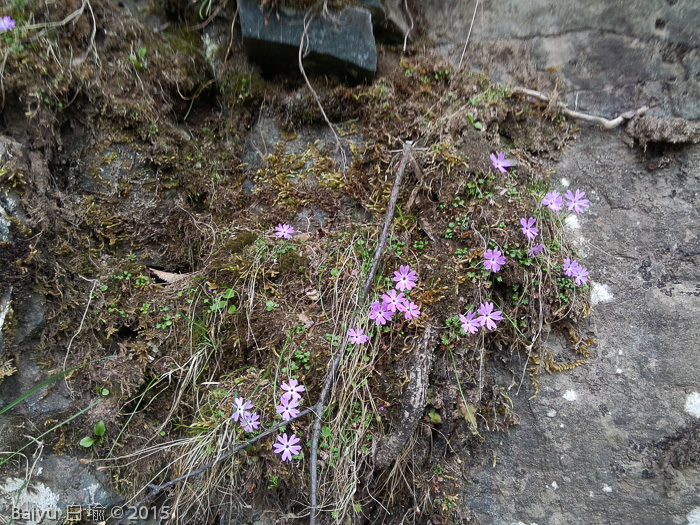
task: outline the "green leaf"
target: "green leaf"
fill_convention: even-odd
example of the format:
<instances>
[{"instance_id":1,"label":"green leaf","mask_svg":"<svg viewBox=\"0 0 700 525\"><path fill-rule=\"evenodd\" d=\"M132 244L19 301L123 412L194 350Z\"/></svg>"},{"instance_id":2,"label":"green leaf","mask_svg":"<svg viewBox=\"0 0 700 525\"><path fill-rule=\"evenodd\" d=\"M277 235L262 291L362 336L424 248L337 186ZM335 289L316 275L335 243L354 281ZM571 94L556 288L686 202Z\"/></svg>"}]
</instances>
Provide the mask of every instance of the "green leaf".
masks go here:
<instances>
[{"instance_id":1,"label":"green leaf","mask_svg":"<svg viewBox=\"0 0 700 525\"><path fill-rule=\"evenodd\" d=\"M229 288L228 288L224 294L222 296L223 299L229 299L235 297L236 293L233 289Z\"/></svg>"},{"instance_id":2,"label":"green leaf","mask_svg":"<svg viewBox=\"0 0 700 525\"><path fill-rule=\"evenodd\" d=\"M331 431L330 427L324 426L323 426L321 430L321 433L323 437L327 438L331 436Z\"/></svg>"},{"instance_id":3,"label":"green leaf","mask_svg":"<svg viewBox=\"0 0 700 525\"><path fill-rule=\"evenodd\" d=\"M94 431L95 436L99 437L104 436L106 428L105 425L103 421L99 421L96 425Z\"/></svg>"},{"instance_id":4,"label":"green leaf","mask_svg":"<svg viewBox=\"0 0 700 525\"><path fill-rule=\"evenodd\" d=\"M439 414L433 409L428 413L428 415L432 423L437 424L441 422L441 418Z\"/></svg>"},{"instance_id":5,"label":"green leaf","mask_svg":"<svg viewBox=\"0 0 700 525\"><path fill-rule=\"evenodd\" d=\"M94 443L95 439L91 437L86 437L81 440L79 444L84 447L87 448L91 447Z\"/></svg>"},{"instance_id":6,"label":"green leaf","mask_svg":"<svg viewBox=\"0 0 700 525\"><path fill-rule=\"evenodd\" d=\"M473 125L476 130L482 130L483 126L481 122L475 122Z\"/></svg>"},{"instance_id":7,"label":"green leaf","mask_svg":"<svg viewBox=\"0 0 700 525\"><path fill-rule=\"evenodd\" d=\"M228 313L231 314L235 313L237 308L236 307L235 305L230 305L228 309Z\"/></svg>"},{"instance_id":8,"label":"green leaf","mask_svg":"<svg viewBox=\"0 0 700 525\"><path fill-rule=\"evenodd\" d=\"M1 415L16 405L54 381L82 367L102 360L117 357L113 355L96 359L80 365L71 368L53 375L38 385L34 387L27 392L4 407L0 408L0 415Z\"/></svg>"}]
</instances>

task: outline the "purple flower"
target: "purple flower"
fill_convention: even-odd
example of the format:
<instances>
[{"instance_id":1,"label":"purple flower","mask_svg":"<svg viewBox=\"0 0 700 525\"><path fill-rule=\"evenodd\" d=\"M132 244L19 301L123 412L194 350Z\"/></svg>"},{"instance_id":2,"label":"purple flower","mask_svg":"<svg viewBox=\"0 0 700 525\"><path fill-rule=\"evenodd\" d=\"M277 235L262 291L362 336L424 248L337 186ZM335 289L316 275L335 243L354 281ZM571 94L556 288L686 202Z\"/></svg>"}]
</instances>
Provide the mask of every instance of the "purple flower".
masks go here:
<instances>
[{"instance_id":1,"label":"purple flower","mask_svg":"<svg viewBox=\"0 0 700 525\"><path fill-rule=\"evenodd\" d=\"M400 265L399 271L395 271L393 279L396 283L396 288L399 290L409 290L416 286L417 275L415 271L410 270L410 265Z\"/></svg>"},{"instance_id":2,"label":"purple flower","mask_svg":"<svg viewBox=\"0 0 700 525\"><path fill-rule=\"evenodd\" d=\"M231 417L234 421L238 421L244 416L245 412L253 408L253 405L248 401L244 400L241 396L240 398L235 398L233 406L235 410Z\"/></svg>"},{"instance_id":3,"label":"purple flower","mask_svg":"<svg viewBox=\"0 0 700 525\"><path fill-rule=\"evenodd\" d=\"M511 167L512 163L511 160L505 159L505 152L499 152L497 157L491 152L490 156L493 167L503 173L507 173L506 168Z\"/></svg>"},{"instance_id":4,"label":"purple flower","mask_svg":"<svg viewBox=\"0 0 700 525\"><path fill-rule=\"evenodd\" d=\"M539 253L544 249L544 245L542 244L538 244L532 247L531 247L529 251L528 250L528 255L531 259L535 255Z\"/></svg>"},{"instance_id":5,"label":"purple flower","mask_svg":"<svg viewBox=\"0 0 700 525\"><path fill-rule=\"evenodd\" d=\"M564 261L563 269L566 275L570 277L574 277L577 273L580 267L578 261L574 260L570 260L569 258L565 258Z\"/></svg>"},{"instance_id":6,"label":"purple flower","mask_svg":"<svg viewBox=\"0 0 700 525\"><path fill-rule=\"evenodd\" d=\"M281 415L282 419L286 421L293 418L297 416L301 412L297 408L300 404L295 400L293 400L286 397L286 394L282 396L281 401L282 404L276 407L278 413Z\"/></svg>"},{"instance_id":7,"label":"purple flower","mask_svg":"<svg viewBox=\"0 0 700 525\"><path fill-rule=\"evenodd\" d=\"M587 276L589 275L588 270L584 267L579 266L574 276L576 286L581 286L587 284Z\"/></svg>"},{"instance_id":8,"label":"purple flower","mask_svg":"<svg viewBox=\"0 0 700 525\"><path fill-rule=\"evenodd\" d=\"M495 321L502 320L502 312L497 310L494 311L494 305L490 302L482 303L477 311L482 315L477 319L481 326L486 326L490 330L494 330L497 326Z\"/></svg>"},{"instance_id":9,"label":"purple flower","mask_svg":"<svg viewBox=\"0 0 700 525\"><path fill-rule=\"evenodd\" d=\"M350 328L347 333L349 337L349 344L364 344L370 340L369 336L363 334L363 329L359 328L355 330Z\"/></svg>"},{"instance_id":10,"label":"purple flower","mask_svg":"<svg viewBox=\"0 0 700 525\"><path fill-rule=\"evenodd\" d=\"M562 198L558 191L552 191L547 193L541 204L548 207L551 211L561 211L562 207L564 203Z\"/></svg>"},{"instance_id":11,"label":"purple flower","mask_svg":"<svg viewBox=\"0 0 700 525\"><path fill-rule=\"evenodd\" d=\"M293 455L298 455L302 448L300 445L296 445L300 440L294 433L289 436L285 433L277 437L277 442L273 446L274 453L278 454L282 454L281 461L291 461Z\"/></svg>"},{"instance_id":12,"label":"purple flower","mask_svg":"<svg viewBox=\"0 0 700 525\"><path fill-rule=\"evenodd\" d=\"M575 195L569 190L567 192L565 196L568 201L566 204L570 212L572 209L578 214L583 213L585 208L589 207L589 200L584 198L586 193L576 188Z\"/></svg>"},{"instance_id":13,"label":"purple flower","mask_svg":"<svg viewBox=\"0 0 700 525\"><path fill-rule=\"evenodd\" d=\"M241 424L244 430L249 433L256 429L260 426L259 416L257 413L253 413L246 411L241 418Z\"/></svg>"},{"instance_id":14,"label":"purple flower","mask_svg":"<svg viewBox=\"0 0 700 525\"><path fill-rule=\"evenodd\" d=\"M380 303L379 301L375 301L371 306L369 315L370 319L374 319L377 325L384 325L387 321L391 320L393 314L389 308L388 304L385 302Z\"/></svg>"},{"instance_id":15,"label":"purple flower","mask_svg":"<svg viewBox=\"0 0 700 525\"><path fill-rule=\"evenodd\" d=\"M293 226L287 224L283 224L279 223L275 229L275 235L279 238L289 239L295 231Z\"/></svg>"},{"instance_id":16,"label":"purple flower","mask_svg":"<svg viewBox=\"0 0 700 525\"><path fill-rule=\"evenodd\" d=\"M301 398L301 392L305 392L305 388L302 384L301 386L296 379L289 379L287 383L282 382L281 388L286 391L282 396L283 400L282 403L285 404L284 398L285 396L289 399L293 400L297 400Z\"/></svg>"},{"instance_id":17,"label":"purple flower","mask_svg":"<svg viewBox=\"0 0 700 525\"><path fill-rule=\"evenodd\" d=\"M479 321L476 317L474 312L468 311L465 318L465 316L460 314L459 318L462 323L461 327L466 333L473 334L478 332L479 328Z\"/></svg>"},{"instance_id":18,"label":"purple flower","mask_svg":"<svg viewBox=\"0 0 700 525\"><path fill-rule=\"evenodd\" d=\"M405 309L405 305L407 301L404 297L403 293L399 292L395 290L391 290L387 293L382 295L382 301L387 304L390 311L394 312L398 310L403 312Z\"/></svg>"},{"instance_id":19,"label":"purple flower","mask_svg":"<svg viewBox=\"0 0 700 525\"><path fill-rule=\"evenodd\" d=\"M534 217L528 218L521 218L520 222L522 226L522 232L529 240L533 240L539 233L539 229L534 227L536 221Z\"/></svg>"},{"instance_id":20,"label":"purple flower","mask_svg":"<svg viewBox=\"0 0 700 525\"><path fill-rule=\"evenodd\" d=\"M417 305L413 302L406 302L404 313L405 319L410 320L413 318L416 318L420 316L420 312Z\"/></svg>"},{"instance_id":21,"label":"purple flower","mask_svg":"<svg viewBox=\"0 0 700 525\"><path fill-rule=\"evenodd\" d=\"M501 266L505 264L505 258L500 250L497 249L493 250L489 249L484 252L484 256L485 260L483 263L485 268L495 273L500 270Z\"/></svg>"},{"instance_id":22,"label":"purple flower","mask_svg":"<svg viewBox=\"0 0 700 525\"><path fill-rule=\"evenodd\" d=\"M0 19L0 32L8 30L15 27L15 21L9 16L6 15L1 18Z\"/></svg>"}]
</instances>

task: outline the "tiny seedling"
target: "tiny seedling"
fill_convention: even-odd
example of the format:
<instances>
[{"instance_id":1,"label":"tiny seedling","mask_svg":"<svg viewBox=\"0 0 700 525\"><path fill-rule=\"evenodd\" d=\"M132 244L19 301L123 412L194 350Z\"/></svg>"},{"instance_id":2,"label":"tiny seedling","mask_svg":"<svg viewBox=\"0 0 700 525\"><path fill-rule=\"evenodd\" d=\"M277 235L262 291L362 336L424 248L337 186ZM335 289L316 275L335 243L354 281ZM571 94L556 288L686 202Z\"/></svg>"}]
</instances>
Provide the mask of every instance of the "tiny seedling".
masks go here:
<instances>
[{"instance_id":1,"label":"tiny seedling","mask_svg":"<svg viewBox=\"0 0 700 525\"><path fill-rule=\"evenodd\" d=\"M99 421L95 426L94 431L94 437L86 437L81 440L79 444L84 447L87 448L91 447L96 441L102 443L106 428L103 421Z\"/></svg>"}]
</instances>

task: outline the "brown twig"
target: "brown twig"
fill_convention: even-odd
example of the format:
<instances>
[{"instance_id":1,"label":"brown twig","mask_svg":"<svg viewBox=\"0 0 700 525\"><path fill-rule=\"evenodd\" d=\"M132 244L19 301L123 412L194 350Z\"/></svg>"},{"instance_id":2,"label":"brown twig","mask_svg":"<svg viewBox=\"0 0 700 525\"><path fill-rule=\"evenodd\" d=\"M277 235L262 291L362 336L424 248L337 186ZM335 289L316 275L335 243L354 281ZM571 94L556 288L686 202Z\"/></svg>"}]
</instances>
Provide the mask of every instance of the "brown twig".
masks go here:
<instances>
[{"instance_id":1,"label":"brown twig","mask_svg":"<svg viewBox=\"0 0 700 525\"><path fill-rule=\"evenodd\" d=\"M588 122L599 124L605 129L612 129L626 121L643 114L650 109L646 105L636 110L629 111L611 120L569 109L565 103L557 102L556 107L566 116ZM520 87L515 87L511 89L511 93L524 95L532 97L544 102L550 103L552 98L538 91Z\"/></svg>"},{"instance_id":2,"label":"brown twig","mask_svg":"<svg viewBox=\"0 0 700 525\"><path fill-rule=\"evenodd\" d=\"M345 174L347 163L346 155L342 145L341 140L325 112L318 95L309 80L302 63L304 52L309 43L308 34L308 28L313 20L314 16L311 12L313 8L306 13L304 21L304 27L298 51L298 65L307 86L311 92L320 111L325 121L329 127L334 137L342 159L342 170ZM327 14L327 1L323 2L323 12Z\"/></svg>"},{"instance_id":3,"label":"brown twig","mask_svg":"<svg viewBox=\"0 0 700 525\"><path fill-rule=\"evenodd\" d=\"M386 214L383 228L370 270L369 274L363 288L361 300L364 301L369 291L380 260L383 254L383 250L386 243L393 218L395 205L397 200L403 174L413 145L412 141L406 141L403 148L402 157L398 168L394 185L391 192Z\"/></svg>"},{"instance_id":4,"label":"brown twig","mask_svg":"<svg viewBox=\"0 0 700 525\"><path fill-rule=\"evenodd\" d=\"M317 467L318 445L321 427L323 409L331 387L332 382L348 343L347 337L345 337L332 362L324 384L324 387L318 402L314 407L316 418L312 435L310 451L309 467L310 473L310 525L315 525L318 511L317 506ZM412 141L405 141L401 160L399 165L387 208L383 229L375 252L374 259L362 291L359 304L363 304L367 297L377 269L379 261L383 254L386 244L390 227L393 220L394 210L406 165L413 146Z\"/></svg>"}]
</instances>

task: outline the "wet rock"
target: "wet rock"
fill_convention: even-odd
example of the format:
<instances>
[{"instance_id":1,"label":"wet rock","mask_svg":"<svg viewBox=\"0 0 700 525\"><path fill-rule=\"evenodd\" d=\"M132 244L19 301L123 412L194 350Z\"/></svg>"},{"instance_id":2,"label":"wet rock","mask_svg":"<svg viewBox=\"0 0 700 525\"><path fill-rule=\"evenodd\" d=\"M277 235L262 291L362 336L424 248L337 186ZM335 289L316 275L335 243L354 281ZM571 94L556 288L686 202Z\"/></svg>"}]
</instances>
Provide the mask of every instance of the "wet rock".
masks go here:
<instances>
[{"instance_id":1,"label":"wet rock","mask_svg":"<svg viewBox=\"0 0 700 525\"><path fill-rule=\"evenodd\" d=\"M308 49L302 64L307 72L337 75L340 79L355 83L371 80L376 71L377 55L370 12L364 8L348 7L337 13L331 13L329 17L315 15L307 27ZM304 30L306 12L281 7L276 11L270 12L260 9L260 3L255 0L239 1L239 9L244 46L250 58L261 66L266 74L298 70L298 52Z\"/></svg>"},{"instance_id":2,"label":"wet rock","mask_svg":"<svg viewBox=\"0 0 700 525\"><path fill-rule=\"evenodd\" d=\"M680 118L674 118L651 116L643 116L632 119L627 125L626 130L628 134L637 140L642 147L646 147L647 143L669 143L673 144L686 143L696 143L700 141L700 122L695 122Z\"/></svg>"}]
</instances>

